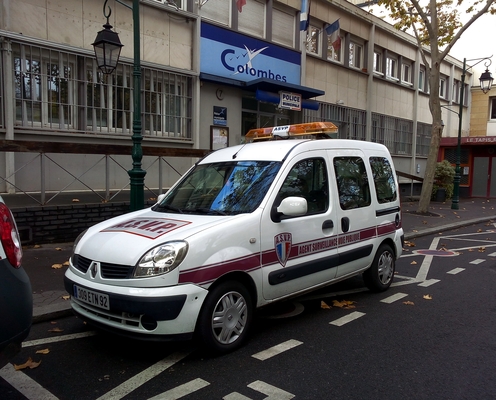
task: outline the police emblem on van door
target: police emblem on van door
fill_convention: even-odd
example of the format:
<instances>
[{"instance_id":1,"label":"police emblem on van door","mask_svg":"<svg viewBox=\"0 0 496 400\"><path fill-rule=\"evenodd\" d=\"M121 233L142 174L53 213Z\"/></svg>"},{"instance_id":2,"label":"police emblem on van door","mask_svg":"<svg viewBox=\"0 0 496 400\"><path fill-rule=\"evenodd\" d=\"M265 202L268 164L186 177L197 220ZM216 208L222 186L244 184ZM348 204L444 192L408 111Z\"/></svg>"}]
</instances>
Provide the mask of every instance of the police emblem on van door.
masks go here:
<instances>
[{"instance_id":1,"label":"police emblem on van door","mask_svg":"<svg viewBox=\"0 0 496 400\"><path fill-rule=\"evenodd\" d=\"M284 266L288 260L291 249L292 241L292 233L282 233L274 236L274 243L277 256L280 263Z\"/></svg>"}]
</instances>

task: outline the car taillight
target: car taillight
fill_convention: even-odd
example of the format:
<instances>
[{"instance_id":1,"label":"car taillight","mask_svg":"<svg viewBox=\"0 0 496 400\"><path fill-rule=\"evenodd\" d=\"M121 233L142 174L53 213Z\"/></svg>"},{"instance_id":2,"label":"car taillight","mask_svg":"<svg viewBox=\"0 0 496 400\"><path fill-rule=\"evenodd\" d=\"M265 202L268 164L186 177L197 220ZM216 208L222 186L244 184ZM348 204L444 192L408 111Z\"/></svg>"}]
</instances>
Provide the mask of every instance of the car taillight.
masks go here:
<instances>
[{"instance_id":1,"label":"car taillight","mask_svg":"<svg viewBox=\"0 0 496 400\"><path fill-rule=\"evenodd\" d=\"M0 202L0 239L7 257L12 266L18 269L21 265L22 255L22 248L17 228L12 214L9 208L4 204Z\"/></svg>"}]
</instances>

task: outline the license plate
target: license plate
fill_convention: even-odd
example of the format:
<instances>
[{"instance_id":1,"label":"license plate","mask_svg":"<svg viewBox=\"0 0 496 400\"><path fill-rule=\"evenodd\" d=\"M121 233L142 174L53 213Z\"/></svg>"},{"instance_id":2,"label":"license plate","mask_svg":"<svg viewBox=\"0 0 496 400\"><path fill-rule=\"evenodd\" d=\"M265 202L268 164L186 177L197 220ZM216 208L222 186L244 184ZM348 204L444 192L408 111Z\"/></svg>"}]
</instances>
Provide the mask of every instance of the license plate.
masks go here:
<instances>
[{"instance_id":1,"label":"license plate","mask_svg":"<svg viewBox=\"0 0 496 400\"><path fill-rule=\"evenodd\" d=\"M110 309L109 304L109 296L105 294L100 293L84 288L74 285L73 289L74 293L73 294L75 298L82 302L104 309L108 310Z\"/></svg>"}]
</instances>

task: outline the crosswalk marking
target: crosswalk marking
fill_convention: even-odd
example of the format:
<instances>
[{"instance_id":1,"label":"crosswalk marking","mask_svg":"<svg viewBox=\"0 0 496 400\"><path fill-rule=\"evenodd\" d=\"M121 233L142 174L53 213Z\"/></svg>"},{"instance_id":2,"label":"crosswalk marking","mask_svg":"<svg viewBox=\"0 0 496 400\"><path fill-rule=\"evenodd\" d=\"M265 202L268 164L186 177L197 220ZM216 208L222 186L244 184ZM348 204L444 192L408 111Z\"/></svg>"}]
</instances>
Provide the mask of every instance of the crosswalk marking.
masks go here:
<instances>
[{"instance_id":1,"label":"crosswalk marking","mask_svg":"<svg viewBox=\"0 0 496 400\"><path fill-rule=\"evenodd\" d=\"M402 293L397 293L382 300L380 301L384 303L390 304L403 298L407 296L408 296L408 294Z\"/></svg>"},{"instance_id":2,"label":"crosswalk marking","mask_svg":"<svg viewBox=\"0 0 496 400\"><path fill-rule=\"evenodd\" d=\"M472 264L476 265L482 263L486 261L485 259L476 259L470 262L470 264Z\"/></svg>"},{"instance_id":3,"label":"crosswalk marking","mask_svg":"<svg viewBox=\"0 0 496 400\"><path fill-rule=\"evenodd\" d=\"M281 353L288 350L300 345L304 343L302 342L292 339L272 347L268 349L251 356L257 359L263 361Z\"/></svg>"},{"instance_id":4,"label":"crosswalk marking","mask_svg":"<svg viewBox=\"0 0 496 400\"><path fill-rule=\"evenodd\" d=\"M365 313L355 311L346 316L340 318L329 323L330 324L337 326L342 326L365 315Z\"/></svg>"},{"instance_id":5,"label":"crosswalk marking","mask_svg":"<svg viewBox=\"0 0 496 400\"><path fill-rule=\"evenodd\" d=\"M440 282L440 280L436 279L430 279L418 284L418 286L423 287L428 287L436 283Z\"/></svg>"},{"instance_id":6,"label":"crosswalk marking","mask_svg":"<svg viewBox=\"0 0 496 400\"><path fill-rule=\"evenodd\" d=\"M262 381L256 381L249 384L248 387L264 394L268 396L263 400L284 400L291 399L296 396L292 394L276 387L268 384Z\"/></svg>"},{"instance_id":7,"label":"crosswalk marking","mask_svg":"<svg viewBox=\"0 0 496 400\"><path fill-rule=\"evenodd\" d=\"M447 274L451 274L454 275L459 273L465 270L464 268L455 268L455 269L448 271Z\"/></svg>"},{"instance_id":8,"label":"crosswalk marking","mask_svg":"<svg viewBox=\"0 0 496 400\"><path fill-rule=\"evenodd\" d=\"M151 398L148 400L174 400L179 399L197 391L211 384L203 379L198 378L191 381L176 387Z\"/></svg>"},{"instance_id":9,"label":"crosswalk marking","mask_svg":"<svg viewBox=\"0 0 496 400\"><path fill-rule=\"evenodd\" d=\"M229 395L223 397L223 400L252 400L252 399L241 394L237 392L235 392L228 394Z\"/></svg>"}]
</instances>

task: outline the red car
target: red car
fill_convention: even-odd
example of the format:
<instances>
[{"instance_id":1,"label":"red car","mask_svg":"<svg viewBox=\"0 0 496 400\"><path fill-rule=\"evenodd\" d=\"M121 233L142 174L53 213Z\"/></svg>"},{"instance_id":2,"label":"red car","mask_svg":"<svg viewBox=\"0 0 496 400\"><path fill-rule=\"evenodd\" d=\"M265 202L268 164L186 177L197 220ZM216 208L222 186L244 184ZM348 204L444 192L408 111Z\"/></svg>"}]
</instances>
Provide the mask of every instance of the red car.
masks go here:
<instances>
[{"instance_id":1,"label":"red car","mask_svg":"<svg viewBox=\"0 0 496 400\"><path fill-rule=\"evenodd\" d=\"M0 367L4 366L10 358L20 351L22 342L28 335L31 327L33 306L31 284L28 276L21 265L22 257L22 249L18 230L13 216L0 195L0 319L1 323L0 336Z\"/></svg>"}]
</instances>

